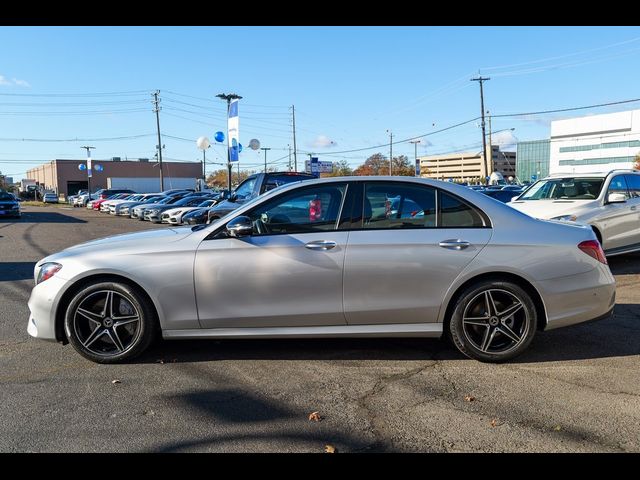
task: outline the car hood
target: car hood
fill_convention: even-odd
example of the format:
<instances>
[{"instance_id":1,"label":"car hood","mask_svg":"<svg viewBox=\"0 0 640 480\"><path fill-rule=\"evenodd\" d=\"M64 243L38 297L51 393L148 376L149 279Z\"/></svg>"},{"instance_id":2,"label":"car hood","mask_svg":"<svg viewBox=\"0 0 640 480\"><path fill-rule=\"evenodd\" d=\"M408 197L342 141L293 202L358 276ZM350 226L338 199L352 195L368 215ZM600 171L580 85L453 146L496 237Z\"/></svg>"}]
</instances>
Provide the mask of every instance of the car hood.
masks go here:
<instances>
[{"instance_id":1,"label":"car hood","mask_svg":"<svg viewBox=\"0 0 640 480\"><path fill-rule=\"evenodd\" d=\"M535 218L548 219L564 215L574 215L578 216L588 211L599 207L598 201L590 200L527 200L523 201L513 201L506 204L518 210Z\"/></svg>"},{"instance_id":2,"label":"car hood","mask_svg":"<svg viewBox=\"0 0 640 480\"><path fill-rule=\"evenodd\" d=\"M132 253L139 251L146 251L167 243L172 243L184 239L193 233L190 227L181 227L179 228L165 228L133 233L116 235L94 240L76 245L49 256L41 260L38 264L55 261L60 261L65 258L88 254L99 254L100 256L120 250L126 250Z\"/></svg>"}]
</instances>

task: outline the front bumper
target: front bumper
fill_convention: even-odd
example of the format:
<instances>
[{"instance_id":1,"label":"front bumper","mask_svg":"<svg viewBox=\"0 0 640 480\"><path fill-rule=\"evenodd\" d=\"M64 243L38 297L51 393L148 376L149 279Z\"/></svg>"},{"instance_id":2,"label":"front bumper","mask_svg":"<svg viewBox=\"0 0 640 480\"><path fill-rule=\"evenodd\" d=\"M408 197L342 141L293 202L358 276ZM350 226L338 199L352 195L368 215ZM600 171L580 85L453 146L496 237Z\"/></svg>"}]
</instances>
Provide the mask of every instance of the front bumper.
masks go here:
<instances>
[{"instance_id":1,"label":"front bumper","mask_svg":"<svg viewBox=\"0 0 640 480\"><path fill-rule=\"evenodd\" d=\"M67 287L67 280L54 276L49 279L35 286L32 290L28 303L30 313L27 331L30 336L40 339L50 341L59 341L56 337L55 319L58 302Z\"/></svg>"}]
</instances>

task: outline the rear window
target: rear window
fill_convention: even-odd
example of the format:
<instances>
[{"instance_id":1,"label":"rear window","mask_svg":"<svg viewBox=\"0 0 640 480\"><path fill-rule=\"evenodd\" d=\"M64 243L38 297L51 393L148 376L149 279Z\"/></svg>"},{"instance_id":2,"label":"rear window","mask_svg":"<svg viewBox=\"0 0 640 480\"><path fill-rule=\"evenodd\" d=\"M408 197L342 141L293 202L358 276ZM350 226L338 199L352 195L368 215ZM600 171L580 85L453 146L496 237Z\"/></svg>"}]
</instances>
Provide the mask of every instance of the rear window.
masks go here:
<instances>
[{"instance_id":1,"label":"rear window","mask_svg":"<svg viewBox=\"0 0 640 480\"><path fill-rule=\"evenodd\" d=\"M283 185L295 182L312 179L314 178L313 176L292 174L281 174L277 175L271 175L267 177L264 187L264 192L266 192Z\"/></svg>"}]
</instances>

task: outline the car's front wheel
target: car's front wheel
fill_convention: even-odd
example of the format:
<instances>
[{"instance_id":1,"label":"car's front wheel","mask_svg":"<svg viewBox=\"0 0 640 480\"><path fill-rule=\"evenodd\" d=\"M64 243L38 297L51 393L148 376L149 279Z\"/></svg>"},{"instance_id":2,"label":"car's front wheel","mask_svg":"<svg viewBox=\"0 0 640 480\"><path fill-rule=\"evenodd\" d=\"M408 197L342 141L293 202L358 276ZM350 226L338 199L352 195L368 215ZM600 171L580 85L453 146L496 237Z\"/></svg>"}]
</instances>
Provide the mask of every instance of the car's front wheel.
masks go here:
<instances>
[{"instance_id":1,"label":"car's front wheel","mask_svg":"<svg viewBox=\"0 0 640 480\"><path fill-rule=\"evenodd\" d=\"M84 288L75 295L68 306L65 317L65 331L71 345L83 356L97 363L116 363L131 359L139 355L147 349L155 337L158 327L153 308L147 298L136 288L124 283L99 281Z\"/></svg>"},{"instance_id":2,"label":"car's front wheel","mask_svg":"<svg viewBox=\"0 0 640 480\"><path fill-rule=\"evenodd\" d=\"M455 345L464 354L480 361L497 363L506 361L520 355L530 344L536 331L537 317L535 306L529 294L516 283L490 280L476 283L464 291L457 299L449 326L450 334Z\"/></svg>"}]
</instances>

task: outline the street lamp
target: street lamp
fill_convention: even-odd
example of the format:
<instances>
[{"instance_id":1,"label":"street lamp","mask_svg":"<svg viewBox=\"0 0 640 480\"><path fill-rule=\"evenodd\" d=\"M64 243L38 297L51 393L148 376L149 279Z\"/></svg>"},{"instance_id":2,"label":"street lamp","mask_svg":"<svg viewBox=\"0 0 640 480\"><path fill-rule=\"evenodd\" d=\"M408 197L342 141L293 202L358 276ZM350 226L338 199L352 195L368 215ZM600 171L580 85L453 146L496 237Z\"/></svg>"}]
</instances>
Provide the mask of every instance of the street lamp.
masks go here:
<instances>
[{"instance_id":1,"label":"street lamp","mask_svg":"<svg viewBox=\"0 0 640 480\"><path fill-rule=\"evenodd\" d=\"M80 148L82 148L87 150L87 155L86 166L88 178L88 196L90 202L91 200L91 188L92 166L92 162L90 150L96 148L92 146L84 146Z\"/></svg>"},{"instance_id":2,"label":"street lamp","mask_svg":"<svg viewBox=\"0 0 640 480\"><path fill-rule=\"evenodd\" d=\"M266 174L267 170L267 151L272 149L269 147L270 148L264 147L259 148L264 151L264 171Z\"/></svg>"},{"instance_id":3,"label":"street lamp","mask_svg":"<svg viewBox=\"0 0 640 480\"><path fill-rule=\"evenodd\" d=\"M206 151L211 145L210 140L205 136L200 136L196 142L197 148L201 149L203 153L203 168L202 172L203 178L203 190L206 183Z\"/></svg>"},{"instance_id":4,"label":"street lamp","mask_svg":"<svg viewBox=\"0 0 640 480\"><path fill-rule=\"evenodd\" d=\"M416 169L416 173L417 171L418 162L417 157L417 145L422 142L421 141L420 139L413 139L415 140L410 140L409 144L410 143L414 144L414 158Z\"/></svg>"},{"instance_id":5,"label":"street lamp","mask_svg":"<svg viewBox=\"0 0 640 480\"><path fill-rule=\"evenodd\" d=\"M242 99L243 97L238 95L234 93L228 94L221 93L215 96L219 98L227 101L227 119L228 119L231 100ZM230 146L228 141L227 150L227 157L228 179L228 189L231 193L232 185L232 169L230 157Z\"/></svg>"}]
</instances>

